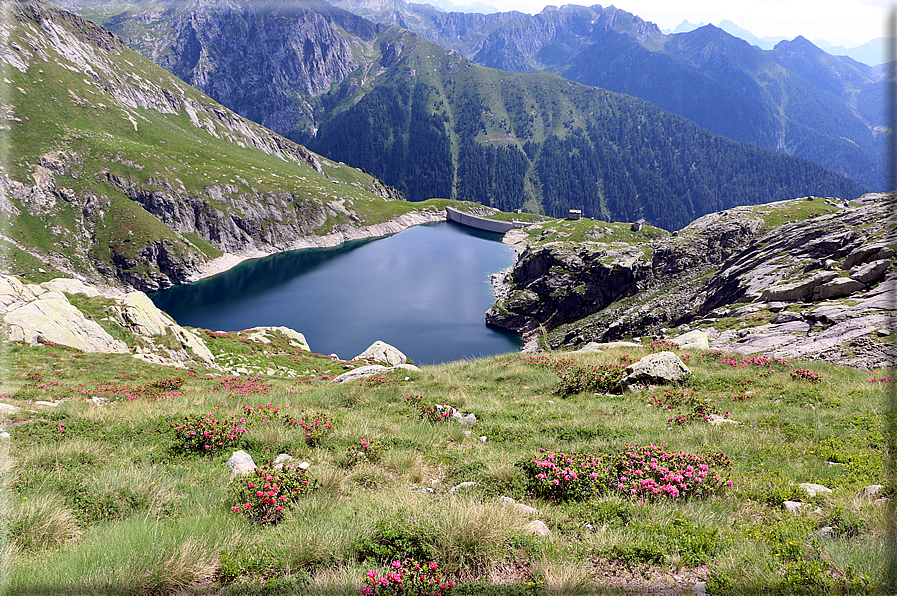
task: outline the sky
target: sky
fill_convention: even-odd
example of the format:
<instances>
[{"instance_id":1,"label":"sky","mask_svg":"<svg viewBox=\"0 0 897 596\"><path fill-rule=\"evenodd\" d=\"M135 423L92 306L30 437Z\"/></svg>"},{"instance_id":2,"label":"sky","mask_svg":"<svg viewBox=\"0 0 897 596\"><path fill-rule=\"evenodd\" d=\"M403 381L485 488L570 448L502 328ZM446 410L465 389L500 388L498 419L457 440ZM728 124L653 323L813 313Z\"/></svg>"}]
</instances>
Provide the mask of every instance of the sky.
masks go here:
<instances>
[{"instance_id":1,"label":"sky","mask_svg":"<svg viewBox=\"0 0 897 596\"><path fill-rule=\"evenodd\" d=\"M655 23L662 29L672 29L686 19L696 24L702 22L717 25L726 18L760 38L774 36L789 40L801 35L812 41L823 40L837 46L856 47L873 39L884 35L884 21L894 4L893 0L612 0L573 0L570 4L613 6L635 14L644 19ZM545 4L545 0L482 0L502 11L517 10L534 14L540 12ZM455 4L465 4L464 0L455 0Z\"/></svg>"}]
</instances>

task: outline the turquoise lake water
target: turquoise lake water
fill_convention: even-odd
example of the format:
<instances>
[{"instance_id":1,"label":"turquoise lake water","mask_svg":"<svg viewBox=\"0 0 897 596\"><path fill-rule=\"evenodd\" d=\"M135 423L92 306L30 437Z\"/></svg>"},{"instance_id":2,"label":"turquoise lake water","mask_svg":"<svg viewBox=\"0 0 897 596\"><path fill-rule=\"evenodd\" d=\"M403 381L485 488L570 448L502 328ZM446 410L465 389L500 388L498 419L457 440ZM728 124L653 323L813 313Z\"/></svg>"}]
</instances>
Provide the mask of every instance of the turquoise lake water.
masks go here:
<instances>
[{"instance_id":1,"label":"turquoise lake water","mask_svg":"<svg viewBox=\"0 0 897 596\"><path fill-rule=\"evenodd\" d=\"M336 353L341 359L352 359L377 339L395 346L418 364L431 364L517 351L520 346L519 335L485 326L484 314L494 301L488 276L514 264L514 251L500 242L500 235L484 233L446 222L413 227L393 236L347 243L333 248L294 251L245 262L218 276L150 295L155 304L182 325L220 331L236 331L258 326L286 326L304 334L312 351L325 354Z\"/></svg>"}]
</instances>

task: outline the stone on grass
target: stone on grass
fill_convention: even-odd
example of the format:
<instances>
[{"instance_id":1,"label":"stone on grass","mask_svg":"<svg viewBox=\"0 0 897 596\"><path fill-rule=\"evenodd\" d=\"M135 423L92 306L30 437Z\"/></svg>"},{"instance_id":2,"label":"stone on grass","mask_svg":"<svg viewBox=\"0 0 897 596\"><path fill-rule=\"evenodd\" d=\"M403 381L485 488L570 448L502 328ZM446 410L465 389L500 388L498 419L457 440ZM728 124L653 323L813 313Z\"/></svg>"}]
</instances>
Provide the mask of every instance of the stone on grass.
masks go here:
<instances>
[{"instance_id":1,"label":"stone on grass","mask_svg":"<svg viewBox=\"0 0 897 596\"><path fill-rule=\"evenodd\" d=\"M291 455L284 453L280 453L277 457L273 462L273 466L278 469L282 469L284 465L290 462L294 459Z\"/></svg>"},{"instance_id":2,"label":"stone on grass","mask_svg":"<svg viewBox=\"0 0 897 596\"><path fill-rule=\"evenodd\" d=\"M860 492L858 496L862 498L869 498L878 497L883 489L883 485L877 484L873 485L869 485L863 488Z\"/></svg>"},{"instance_id":3,"label":"stone on grass","mask_svg":"<svg viewBox=\"0 0 897 596\"><path fill-rule=\"evenodd\" d=\"M392 368L374 364L376 365L372 365L359 367L342 374L333 379L333 382L339 383L343 383L362 379L377 375L392 370Z\"/></svg>"},{"instance_id":4,"label":"stone on grass","mask_svg":"<svg viewBox=\"0 0 897 596\"><path fill-rule=\"evenodd\" d=\"M814 497L818 494L827 494L832 493L832 490L822 485L813 483L802 483L798 486L805 490L810 498Z\"/></svg>"},{"instance_id":5,"label":"stone on grass","mask_svg":"<svg viewBox=\"0 0 897 596\"><path fill-rule=\"evenodd\" d=\"M787 500L782 502L783 508L787 511L793 511L791 512L797 511L802 508L805 504L801 502Z\"/></svg>"},{"instance_id":6,"label":"stone on grass","mask_svg":"<svg viewBox=\"0 0 897 596\"><path fill-rule=\"evenodd\" d=\"M534 520L527 523L523 530L535 536L547 536L551 534L550 530L545 523L539 520Z\"/></svg>"},{"instance_id":7,"label":"stone on grass","mask_svg":"<svg viewBox=\"0 0 897 596\"><path fill-rule=\"evenodd\" d=\"M458 484L452 487L449 491L449 493L454 493L460 489L462 489L476 486L479 483L472 481L466 481Z\"/></svg>"},{"instance_id":8,"label":"stone on grass","mask_svg":"<svg viewBox=\"0 0 897 596\"><path fill-rule=\"evenodd\" d=\"M698 330L692 330L675 337L671 341L677 343L680 349L699 349L706 350L710 348L709 339L705 332Z\"/></svg>"},{"instance_id":9,"label":"stone on grass","mask_svg":"<svg viewBox=\"0 0 897 596\"><path fill-rule=\"evenodd\" d=\"M407 357L400 351L396 348L382 341L377 340L363 352L352 360L368 360L370 361L384 363L390 366L394 366L407 363Z\"/></svg>"},{"instance_id":10,"label":"stone on grass","mask_svg":"<svg viewBox=\"0 0 897 596\"><path fill-rule=\"evenodd\" d=\"M251 473L256 467L251 455L241 449L240 451L233 452L231 458L227 461L226 465L232 469L234 475L243 475Z\"/></svg>"},{"instance_id":11,"label":"stone on grass","mask_svg":"<svg viewBox=\"0 0 897 596\"><path fill-rule=\"evenodd\" d=\"M707 422L714 425L727 423L732 424L742 424L736 421L717 414L709 414L707 418Z\"/></svg>"},{"instance_id":12,"label":"stone on grass","mask_svg":"<svg viewBox=\"0 0 897 596\"><path fill-rule=\"evenodd\" d=\"M836 536L835 529L831 526L824 526L819 530L809 535L808 538L810 540L817 538L829 540L835 540Z\"/></svg>"},{"instance_id":13,"label":"stone on grass","mask_svg":"<svg viewBox=\"0 0 897 596\"><path fill-rule=\"evenodd\" d=\"M659 385L675 383L684 379L692 373L675 353L667 351L646 355L635 363L626 367L627 376L622 380L621 384L624 390L628 390L637 385Z\"/></svg>"},{"instance_id":14,"label":"stone on grass","mask_svg":"<svg viewBox=\"0 0 897 596\"><path fill-rule=\"evenodd\" d=\"M21 408L13 405L4 403L0 403L0 414L13 414L21 411Z\"/></svg>"},{"instance_id":15,"label":"stone on grass","mask_svg":"<svg viewBox=\"0 0 897 596\"><path fill-rule=\"evenodd\" d=\"M538 513L538 510L530 506L520 503L516 502L513 498L505 496L499 496L498 499L505 504L516 509L521 512L528 515L534 515Z\"/></svg>"},{"instance_id":16,"label":"stone on grass","mask_svg":"<svg viewBox=\"0 0 897 596\"><path fill-rule=\"evenodd\" d=\"M4 430L5 431L0 431L0 440L10 439L11 437L11 435L7 432Z\"/></svg>"}]
</instances>

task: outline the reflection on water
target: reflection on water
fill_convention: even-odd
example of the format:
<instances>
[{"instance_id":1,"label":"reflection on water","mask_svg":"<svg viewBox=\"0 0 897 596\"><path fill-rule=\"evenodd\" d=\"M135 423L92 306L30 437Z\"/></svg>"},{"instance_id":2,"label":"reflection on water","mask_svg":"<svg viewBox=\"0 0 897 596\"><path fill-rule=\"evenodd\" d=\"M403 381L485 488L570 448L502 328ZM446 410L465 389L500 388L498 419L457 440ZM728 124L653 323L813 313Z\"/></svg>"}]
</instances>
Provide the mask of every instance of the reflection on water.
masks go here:
<instances>
[{"instance_id":1,"label":"reflection on water","mask_svg":"<svg viewBox=\"0 0 897 596\"><path fill-rule=\"evenodd\" d=\"M286 326L304 333L313 352L337 354L344 359L356 356L378 338L397 347L416 362L426 364L514 351L519 348L519 336L486 327L483 315L493 302L488 275L510 266L515 258L512 250L501 243L498 235L473 231L453 224L442 223L415 227L388 238L350 242L336 247L283 253L243 263L222 275L150 295L154 302L182 325L225 331L240 330L257 326Z\"/></svg>"}]
</instances>

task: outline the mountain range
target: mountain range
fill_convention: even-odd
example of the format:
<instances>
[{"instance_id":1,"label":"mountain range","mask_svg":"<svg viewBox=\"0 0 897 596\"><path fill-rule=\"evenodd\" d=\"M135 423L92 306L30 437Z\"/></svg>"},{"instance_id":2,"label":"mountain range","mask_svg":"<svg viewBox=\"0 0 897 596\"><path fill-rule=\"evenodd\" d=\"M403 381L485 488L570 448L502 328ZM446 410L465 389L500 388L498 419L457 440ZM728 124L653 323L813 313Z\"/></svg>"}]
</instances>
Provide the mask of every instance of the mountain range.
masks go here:
<instances>
[{"instance_id":1,"label":"mountain range","mask_svg":"<svg viewBox=\"0 0 897 596\"><path fill-rule=\"evenodd\" d=\"M119 6L96 0L78 10L120 35L138 51L233 110L332 159L365 169L414 200L439 197L476 201L506 210L521 208L558 217L577 207L590 217L627 221L644 218L669 229L679 228L700 215L734 205L771 201L810 194L854 197L872 188L809 162L725 139L645 101L546 74L516 73L481 66L454 49L442 47L406 29L375 23L320 1L251 3L228 0L194 0L185 4L159 1ZM653 32L657 28L617 9L607 9L602 27L622 41L615 28ZM436 19L501 19L510 14L468 15L429 10ZM751 105L730 101L741 106L741 122L757 119ZM493 31L515 31L511 25ZM476 37L470 28L465 39Z\"/></svg>"},{"instance_id":2,"label":"mountain range","mask_svg":"<svg viewBox=\"0 0 897 596\"><path fill-rule=\"evenodd\" d=\"M513 11L488 15L438 12L428 5L394 0L386 3L363 0L341 0L335 4L376 21L406 27L485 66L518 72L551 72L573 81L646 99L662 109L679 114L716 133L741 142L810 159L878 190L884 186L880 161L884 123L882 80L865 64L826 53L802 37L778 43L773 50L763 51L711 24L685 33L664 35L656 25L612 6L548 6L536 16Z\"/></svg>"}]
</instances>

